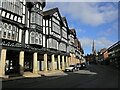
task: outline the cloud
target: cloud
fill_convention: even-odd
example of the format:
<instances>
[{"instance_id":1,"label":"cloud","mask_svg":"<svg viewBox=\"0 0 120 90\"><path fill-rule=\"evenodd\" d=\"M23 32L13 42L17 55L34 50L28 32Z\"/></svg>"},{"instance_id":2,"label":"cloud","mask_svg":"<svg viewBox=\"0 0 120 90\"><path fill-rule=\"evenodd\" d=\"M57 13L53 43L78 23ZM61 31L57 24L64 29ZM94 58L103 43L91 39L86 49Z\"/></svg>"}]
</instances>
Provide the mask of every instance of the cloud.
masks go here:
<instances>
[{"instance_id":1,"label":"cloud","mask_svg":"<svg viewBox=\"0 0 120 90\"><path fill-rule=\"evenodd\" d=\"M99 31L98 34L100 36L108 37L108 36L112 37L110 36L114 35L118 36L118 22L116 22L112 24L112 26L108 28L108 29L103 31L103 29L100 33Z\"/></svg>"},{"instance_id":2,"label":"cloud","mask_svg":"<svg viewBox=\"0 0 120 90\"><path fill-rule=\"evenodd\" d=\"M107 23L109 23L117 19L118 17L118 11L115 5L112 4L114 3L104 3L104 5L100 5L103 3L91 2L71 2L73 3L68 2L60 3L62 2L58 3L48 3L48 6L49 8L55 6L53 7L58 7L61 12L61 13L65 15L66 14L70 16L71 18L79 20L79 21L92 26L97 26Z\"/></svg>"},{"instance_id":3,"label":"cloud","mask_svg":"<svg viewBox=\"0 0 120 90\"><path fill-rule=\"evenodd\" d=\"M111 42L113 41L108 40L104 37L102 38L101 38L94 40L95 47L100 47L107 48L114 44L116 42ZM93 39L88 38L84 37L85 38L81 38L79 39L83 48L87 48L88 47L92 48L93 43Z\"/></svg>"},{"instance_id":4,"label":"cloud","mask_svg":"<svg viewBox=\"0 0 120 90\"><path fill-rule=\"evenodd\" d=\"M77 34L81 33L85 33L87 31L80 28L75 28L75 26L76 25L72 24L70 26L71 30L73 27L75 29Z\"/></svg>"}]
</instances>

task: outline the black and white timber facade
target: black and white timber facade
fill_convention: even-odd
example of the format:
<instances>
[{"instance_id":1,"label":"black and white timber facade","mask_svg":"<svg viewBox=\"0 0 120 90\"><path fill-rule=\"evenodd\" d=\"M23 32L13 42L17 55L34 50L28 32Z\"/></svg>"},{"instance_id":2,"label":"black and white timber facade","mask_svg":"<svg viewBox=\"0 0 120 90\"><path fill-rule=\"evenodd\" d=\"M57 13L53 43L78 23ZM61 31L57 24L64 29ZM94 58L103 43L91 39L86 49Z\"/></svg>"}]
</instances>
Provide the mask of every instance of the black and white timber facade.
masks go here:
<instances>
[{"instance_id":1,"label":"black and white timber facade","mask_svg":"<svg viewBox=\"0 0 120 90\"><path fill-rule=\"evenodd\" d=\"M80 60L74 61L76 60L76 56L75 51L77 48L75 48L75 41L76 33L73 32L73 30L69 29L67 21L65 17L61 17L61 15L57 7L46 11L42 11L46 5L45 0L26 1L28 0L0 0L0 69L0 77L8 77L13 74L25 75L24 74L25 72L29 72L38 74L41 71L47 72L49 70L53 71L56 70L63 70L68 66L72 64L76 64L76 63L80 62Z\"/></svg>"}]
</instances>

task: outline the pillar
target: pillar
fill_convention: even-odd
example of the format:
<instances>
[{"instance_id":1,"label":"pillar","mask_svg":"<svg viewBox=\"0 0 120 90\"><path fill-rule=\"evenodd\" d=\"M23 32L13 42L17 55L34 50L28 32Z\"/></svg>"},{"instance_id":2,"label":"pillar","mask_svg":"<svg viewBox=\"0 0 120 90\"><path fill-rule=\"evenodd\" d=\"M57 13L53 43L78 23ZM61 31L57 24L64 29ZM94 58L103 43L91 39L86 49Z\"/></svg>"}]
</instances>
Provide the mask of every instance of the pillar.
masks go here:
<instances>
[{"instance_id":1,"label":"pillar","mask_svg":"<svg viewBox=\"0 0 120 90\"><path fill-rule=\"evenodd\" d=\"M44 70L46 73L47 69L47 54L44 54Z\"/></svg>"},{"instance_id":2,"label":"pillar","mask_svg":"<svg viewBox=\"0 0 120 90\"><path fill-rule=\"evenodd\" d=\"M64 57L63 55L62 57L62 70L66 69L65 68Z\"/></svg>"},{"instance_id":3,"label":"pillar","mask_svg":"<svg viewBox=\"0 0 120 90\"><path fill-rule=\"evenodd\" d=\"M66 67L68 67L68 57L66 55Z\"/></svg>"},{"instance_id":4,"label":"pillar","mask_svg":"<svg viewBox=\"0 0 120 90\"><path fill-rule=\"evenodd\" d=\"M23 75L24 73L24 51L21 51L19 55L19 60L20 70L20 74Z\"/></svg>"},{"instance_id":5,"label":"pillar","mask_svg":"<svg viewBox=\"0 0 120 90\"><path fill-rule=\"evenodd\" d=\"M6 49L2 49L0 55L1 53L0 58L0 77L5 77L5 66L6 62L5 64L6 60L6 52L7 50Z\"/></svg>"},{"instance_id":6,"label":"pillar","mask_svg":"<svg viewBox=\"0 0 120 90\"><path fill-rule=\"evenodd\" d=\"M55 69L55 60L54 53L51 57L52 61L52 65L51 70L54 71Z\"/></svg>"},{"instance_id":7,"label":"pillar","mask_svg":"<svg viewBox=\"0 0 120 90\"><path fill-rule=\"evenodd\" d=\"M68 57L68 67L70 64L70 57Z\"/></svg>"},{"instance_id":8,"label":"pillar","mask_svg":"<svg viewBox=\"0 0 120 90\"><path fill-rule=\"evenodd\" d=\"M37 53L36 51L33 55L33 73L37 73L38 72L37 61Z\"/></svg>"},{"instance_id":9,"label":"pillar","mask_svg":"<svg viewBox=\"0 0 120 90\"><path fill-rule=\"evenodd\" d=\"M58 55L58 70L61 70L60 61L60 55Z\"/></svg>"}]
</instances>

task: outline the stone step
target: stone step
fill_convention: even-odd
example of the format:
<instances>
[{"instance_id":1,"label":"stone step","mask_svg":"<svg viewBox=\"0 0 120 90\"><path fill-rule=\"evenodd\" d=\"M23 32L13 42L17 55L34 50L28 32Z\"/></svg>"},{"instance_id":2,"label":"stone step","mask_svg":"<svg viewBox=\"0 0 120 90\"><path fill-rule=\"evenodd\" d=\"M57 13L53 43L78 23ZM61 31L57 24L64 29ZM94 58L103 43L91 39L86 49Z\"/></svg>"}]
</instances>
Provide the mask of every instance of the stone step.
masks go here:
<instances>
[{"instance_id":1,"label":"stone step","mask_svg":"<svg viewBox=\"0 0 120 90\"><path fill-rule=\"evenodd\" d=\"M24 72L23 77L40 77L42 76L36 73L28 72Z\"/></svg>"}]
</instances>

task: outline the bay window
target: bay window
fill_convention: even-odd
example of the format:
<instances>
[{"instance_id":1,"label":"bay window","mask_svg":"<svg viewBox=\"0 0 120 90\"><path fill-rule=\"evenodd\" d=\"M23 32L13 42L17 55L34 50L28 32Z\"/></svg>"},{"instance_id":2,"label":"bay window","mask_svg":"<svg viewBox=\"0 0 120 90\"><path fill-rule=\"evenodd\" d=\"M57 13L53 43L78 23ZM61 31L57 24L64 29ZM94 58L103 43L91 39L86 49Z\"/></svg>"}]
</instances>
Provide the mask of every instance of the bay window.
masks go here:
<instances>
[{"instance_id":1,"label":"bay window","mask_svg":"<svg viewBox=\"0 0 120 90\"><path fill-rule=\"evenodd\" d=\"M67 32L63 27L62 31L62 35L66 40L67 38Z\"/></svg>"},{"instance_id":2,"label":"bay window","mask_svg":"<svg viewBox=\"0 0 120 90\"><path fill-rule=\"evenodd\" d=\"M35 23L35 17L36 19L35 14L33 11L31 14L31 23Z\"/></svg>"},{"instance_id":3,"label":"bay window","mask_svg":"<svg viewBox=\"0 0 120 90\"><path fill-rule=\"evenodd\" d=\"M52 22L53 30L55 32L59 34L60 34L60 25L56 24L58 23Z\"/></svg>"},{"instance_id":4,"label":"bay window","mask_svg":"<svg viewBox=\"0 0 120 90\"><path fill-rule=\"evenodd\" d=\"M59 45L59 49L62 51L66 51L66 44L64 43L60 43Z\"/></svg>"},{"instance_id":5,"label":"bay window","mask_svg":"<svg viewBox=\"0 0 120 90\"><path fill-rule=\"evenodd\" d=\"M42 34L37 32L31 32L30 35L30 44L35 44L42 45Z\"/></svg>"},{"instance_id":6,"label":"bay window","mask_svg":"<svg viewBox=\"0 0 120 90\"><path fill-rule=\"evenodd\" d=\"M57 49L58 47L58 43L55 39L49 38L48 41L48 48L50 48Z\"/></svg>"},{"instance_id":7,"label":"bay window","mask_svg":"<svg viewBox=\"0 0 120 90\"><path fill-rule=\"evenodd\" d=\"M31 23L32 23L42 26L42 15L39 14L35 12L32 12L31 15Z\"/></svg>"},{"instance_id":8,"label":"bay window","mask_svg":"<svg viewBox=\"0 0 120 90\"><path fill-rule=\"evenodd\" d=\"M20 3L20 0L6 0L2 1L0 0L0 7L2 4L2 8L3 8L7 10L17 14L21 16L22 16L22 12L23 8L22 10L23 6L21 1Z\"/></svg>"},{"instance_id":9,"label":"bay window","mask_svg":"<svg viewBox=\"0 0 120 90\"><path fill-rule=\"evenodd\" d=\"M32 44L36 43L34 42L35 40L35 34L36 33L32 32L30 34L30 43Z\"/></svg>"}]
</instances>

